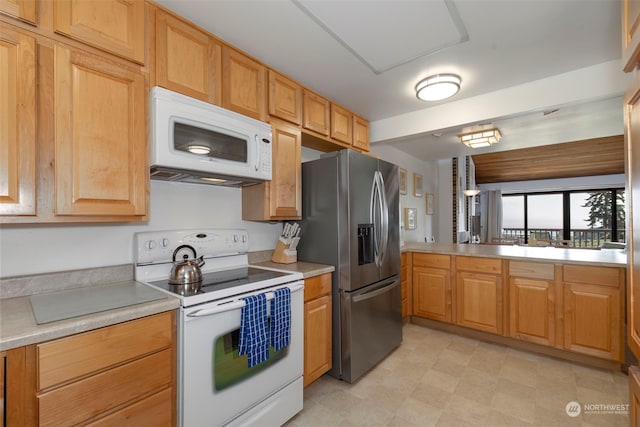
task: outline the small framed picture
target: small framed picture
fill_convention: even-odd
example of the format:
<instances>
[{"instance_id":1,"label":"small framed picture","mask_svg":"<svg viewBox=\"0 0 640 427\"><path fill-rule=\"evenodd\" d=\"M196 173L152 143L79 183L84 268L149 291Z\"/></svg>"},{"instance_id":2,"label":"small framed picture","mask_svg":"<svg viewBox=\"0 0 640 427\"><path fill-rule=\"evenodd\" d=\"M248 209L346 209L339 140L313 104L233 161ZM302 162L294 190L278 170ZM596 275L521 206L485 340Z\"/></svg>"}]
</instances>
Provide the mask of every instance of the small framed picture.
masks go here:
<instances>
[{"instance_id":1,"label":"small framed picture","mask_svg":"<svg viewBox=\"0 0 640 427\"><path fill-rule=\"evenodd\" d=\"M428 215L432 215L434 210L434 204L433 194L431 193L425 193L426 209L426 214Z\"/></svg>"},{"instance_id":2,"label":"small framed picture","mask_svg":"<svg viewBox=\"0 0 640 427\"><path fill-rule=\"evenodd\" d=\"M407 173L406 169L400 168L399 169L399 190L400 194L405 195L407 194Z\"/></svg>"},{"instance_id":3,"label":"small framed picture","mask_svg":"<svg viewBox=\"0 0 640 427\"><path fill-rule=\"evenodd\" d=\"M404 211L404 217L405 215L404 221L405 229L412 230L412 229L416 229L417 225L417 209L415 208L405 208Z\"/></svg>"},{"instance_id":4,"label":"small framed picture","mask_svg":"<svg viewBox=\"0 0 640 427\"><path fill-rule=\"evenodd\" d=\"M414 196L417 197L422 197L423 193L423 177L421 174L415 173L413 174L414 186Z\"/></svg>"}]
</instances>

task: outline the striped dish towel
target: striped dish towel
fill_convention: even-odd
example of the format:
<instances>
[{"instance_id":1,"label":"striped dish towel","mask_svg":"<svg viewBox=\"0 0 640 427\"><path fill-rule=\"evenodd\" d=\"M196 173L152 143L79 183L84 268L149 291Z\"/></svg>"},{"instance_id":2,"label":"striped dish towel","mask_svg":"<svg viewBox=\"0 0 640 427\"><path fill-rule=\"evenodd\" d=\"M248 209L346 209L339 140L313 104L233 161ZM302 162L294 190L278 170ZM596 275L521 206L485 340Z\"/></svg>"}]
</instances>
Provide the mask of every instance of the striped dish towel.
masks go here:
<instances>
[{"instance_id":1,"label":"striped dish towel","mask_svg":"<svg viewBox=\"0 0 640 427\"><path fill-rule=\"evenodd\" d=\"M290 304L291 298L291 293L289 288L282 288L274 290L274 297L271 301L270 312L271 310L270 341L271 346L277 351L289 345L290 341L290 334L291 322L290 324L291 310Z\"/></svg>"},{"instance_id":2,"label":"striped dish towel","mask_svg":"<svg viewBox=\"0 0 640 427\"><path fill-rule=\"evenodd\" d=\"M241 311L241 320L238 350L239 355L247 354L249 368L267 360L269 357L266 294L259 294L244 298L245 305Z\"/></svg>"}]
</instances>

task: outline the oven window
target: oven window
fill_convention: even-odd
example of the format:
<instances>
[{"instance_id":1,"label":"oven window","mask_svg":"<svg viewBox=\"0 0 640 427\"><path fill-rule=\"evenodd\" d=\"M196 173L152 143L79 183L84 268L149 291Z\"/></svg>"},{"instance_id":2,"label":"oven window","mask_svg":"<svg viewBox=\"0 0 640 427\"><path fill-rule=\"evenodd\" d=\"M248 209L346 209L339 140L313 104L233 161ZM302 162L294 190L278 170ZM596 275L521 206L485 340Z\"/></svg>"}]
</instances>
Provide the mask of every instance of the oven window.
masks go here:
<instances>
[{"instance_id":1,"label":"oven window","mask_svg":"<svg viewBox=\"0 0 640 427\"><path fill-rule=\"evenodd\" d=\"M247 148L248 142L244 139L206 129L196 127L181 123L174 122L174 148L177 150L212 158L221 159L244 163L247 163Z\"/></svg>"},{"instance_id":2,"label":"oven window","mask_svg":"<svg viewBox=\"0 0 640 427\"><path fill-rule=\"evenodd\" d=\"M266 369L287 355L289 346L276 352L271 346L269 349L269 359L248 369L248 364L247 355L238 356L239 329L235 330L217 338L214 345L214 392L222 390L240 382Z\"/></svg>"}]
</instances>

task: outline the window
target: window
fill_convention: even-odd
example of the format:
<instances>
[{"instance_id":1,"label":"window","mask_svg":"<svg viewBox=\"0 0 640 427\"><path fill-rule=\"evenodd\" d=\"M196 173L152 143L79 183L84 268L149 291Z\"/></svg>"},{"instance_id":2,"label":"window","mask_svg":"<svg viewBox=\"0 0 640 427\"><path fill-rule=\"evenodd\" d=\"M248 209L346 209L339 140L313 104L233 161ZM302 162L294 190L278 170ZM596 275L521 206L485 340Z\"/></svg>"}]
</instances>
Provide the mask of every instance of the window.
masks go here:
<instances>
[{"instance_id":1,"label":"window","mask_svg":"<svg viewBox=\"0 0 640 427\"><path fill-rule=\"evenodd\" d=\"M625 193L623 188L540 193L508 194L502 196L503 208L503 236L509 238L518 238L521 242L528 243L533 237L537 240L553 242L563 241L574 247L587 248L598 248L604 241L625 242Z\"/></svg>"}]
</instances>

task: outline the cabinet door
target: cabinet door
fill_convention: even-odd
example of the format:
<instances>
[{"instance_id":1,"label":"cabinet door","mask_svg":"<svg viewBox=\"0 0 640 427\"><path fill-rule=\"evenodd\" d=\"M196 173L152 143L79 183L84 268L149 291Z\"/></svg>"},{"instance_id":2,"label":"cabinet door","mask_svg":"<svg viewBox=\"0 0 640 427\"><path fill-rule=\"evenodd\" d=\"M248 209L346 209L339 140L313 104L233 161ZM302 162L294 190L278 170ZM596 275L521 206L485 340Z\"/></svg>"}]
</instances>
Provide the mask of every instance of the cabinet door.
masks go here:
<instances>
[{"instance_id":1,"label":"cabinet door","mask_svg":"<svg viewBox=\"0 0 640 427\"><path fill-rule=\"evenodd\" d=\"M584 284L564 284L564 333L565 349L594 356L618 361L622 361L622 355L621 292L619 288Z\"/></svg>"},{"instance_id":2,"label":"cabinet door","mask_svg":"<svg viewBox=\"0 0 640 427\"><path fill-rule=\"evenodd\" d=\"M466 272L457 272L457 286L456 290L457 296L457 324L463 326L497 334L502 334L503 330L503 325L502 280L500 276L486 274Z\"/></svg>"},{"instance_id":3,"label":"cabinet door","mask_svg":"<svg viewBox=\"0 0 640 427\"><path fill-rule=\"evenodd\" d=\"M534 343L552 346L555 344L555 287L553 282L518 277L510 279L510 337Z\"/></svg>"},{"instance_id":4,"label":"cabinet door","mask_svg":"<svg viewBox=\"0 0 640 427\"><path fill-rule=\"evenodd\" d=\"M640 28L640 3L636 0L622 0L622 12L623 48L622 57L625 73L633 70L640 60L640 31L637 30Z\"/></svg>"},{"instance_id":5,"label":"cabinet door","mask_svg":"<svg viewBox=\"0 0 640 427\"><path fill-rule=\"evenodd\" d=\"M332 368L332 356L331 343L332 339L331 330L331 295L327 295L305 303L304 312L304 323L305 327L304 342L304 380L303 382L305 387Z\"/></svg>"},{"instance_id":6,"label":"cabinet door","mask_svg":"<svg viewBox=\"0 0 640 427\"><path fill-rule=\"evenodd\" d=\"M303 91L301 86L295 82L278 73L273 70L269 70L269 115L275 117L285 120L295 124L300 125L302 121L302 95Z\"/></svg>"},{"instance_id":7,"label":"cabinet door","mask_svg":"<svg viewBox=\"0 0 640 427\"><path fill-rule=\"evenodd\" d=\"M2 12L20 19L27 22L34 24L36 23L36 0L0 0L0 12Z\"/></svg>"},{"instance_id":8,"label":"cabinet door","mask_svg":"<svg viewBox=\"0 0 640 427\"><path fill-rule=\"evenodd\" d=\"M451 292L450 275L449 271L439 269L423 267L413 267L413 314L420 317L423 317L445 322L451 322Z\"/></svg>"},{"instance_id":9,"label":"cabinet door","mask_svg":"<svg viewBox=\"0 0 640 427\"><path fill-rule=\"evenodd\" d=\"M369 133L369 122L363 118L353 115L353 147L367 152L370 150Z\"/></svg>"},{"instance_id":10,"label":"cabinet door","mask_svg":"<svg viewBox=\"0 0 640 427\"><path fill-rule=\"evenodd\" d=\"M322 135L329 136L330 110L330 102L326 99L316 94L306 90L304 90L303 109L303 127L318 133Z\"/></svg>"},{"instance_id":11,"label":"cabinet door","mask_svg":"<svg viewBox=\"0 0 640 427\"><path fill-rule=\"evenodd\" d=\"M4 23L0 28L0 86L2 94L0 101L0 215L36 215L36 60L35 39Z\"/></svg>"},{"instance_id":12,"label":"cabinet door","mask_svg":"<svg viewBox=\"0 0 640 427\"><path fill-rule=\"evenodd\" d=\"M221 44L207 34L163 11L158 10L156 17L156 85L214 104L220 105L221 71Z\"/></svg>"},{"instance_id":13,"label":"cabinet door","mask_svg":"<svg viewBox=\"0 0 640 427\"><path fill-rule=\"evenodd\" d=\"M625 143L627 167L626 166L627 187L626 191L627 197L627 207L626 212L629 229L628 246L627 291L628 341L629 347L640 360L640 213L636 212L640 206L640 162L640 113L640 108L636 108L636 104L640 101L640 84L636 84L625 94L625 110L624 114L625 126Z\"/></svg>"},{"instance_id":14,"label":"cabinet door","mask_svg":"<svg viewBox=\"0 0 640 427\"><path fill-rule=\"evenodd\" d=\"M272 180L261 184L243 187L242 192L242 216L244 220L254 220L263 221L268 220L301 219L301 133L299 128L279 121L272 121Z\"/></svg>"},{"instance_id":15,"label":"cabinet door","mask_svg":"<svg viewBox=\"0 0 640 427\"><path fill-rule=\"evenodd\" d=\"M222 49L222 66L223 88L222 107L229 109L259 120L266 121L266 70L265 66L228 46L224 45Z\"/></svg>"},{"instance_id":16,"label":"cabinet door","mask_svg":"<svg viewBox=\"0 0 640 427\"><path fill-rule=\"evenodd\" d=\"M636 366L630 366L628 371L629 383L629 425L638 427L640 424L640 369Z\"/></svg>"},{"instance_id":17,"label":"cabinet door","mask_svg":"<svg viewBox=\"0 0 640 427\"><path fill-rule=\"evenodd\" d=\"M145 29L144 2L136 0L58 0L53 2L54 10L54 30L78 40L131 60L143 64L145 57Z\"/></svg>"},{"instance_id":18,"label":"cabinet door","mask_svg":"<svg viewBox=\"0 0 640 427\"><path fill-rule=\"evenodd\" d=\"M330 126L331 130L330 135L332 138L345 143L351 145L353 141L353 118L351 112L335 104L331 104L330 112L331 110Z\"/></svg>"},{"instance_id":19,"label":"cabinet door","mask_svg":"<svg viewBox=\"0 0 640 427\"><path fill-rule=\"evenodd\" d=\"M55 165L56 215L144 215L146 211L146 202L148 175L145 110L146 102L144 77L140 72L87 53L60 45L55 45L55 54Z\"/></svg>"}]
</instances>

